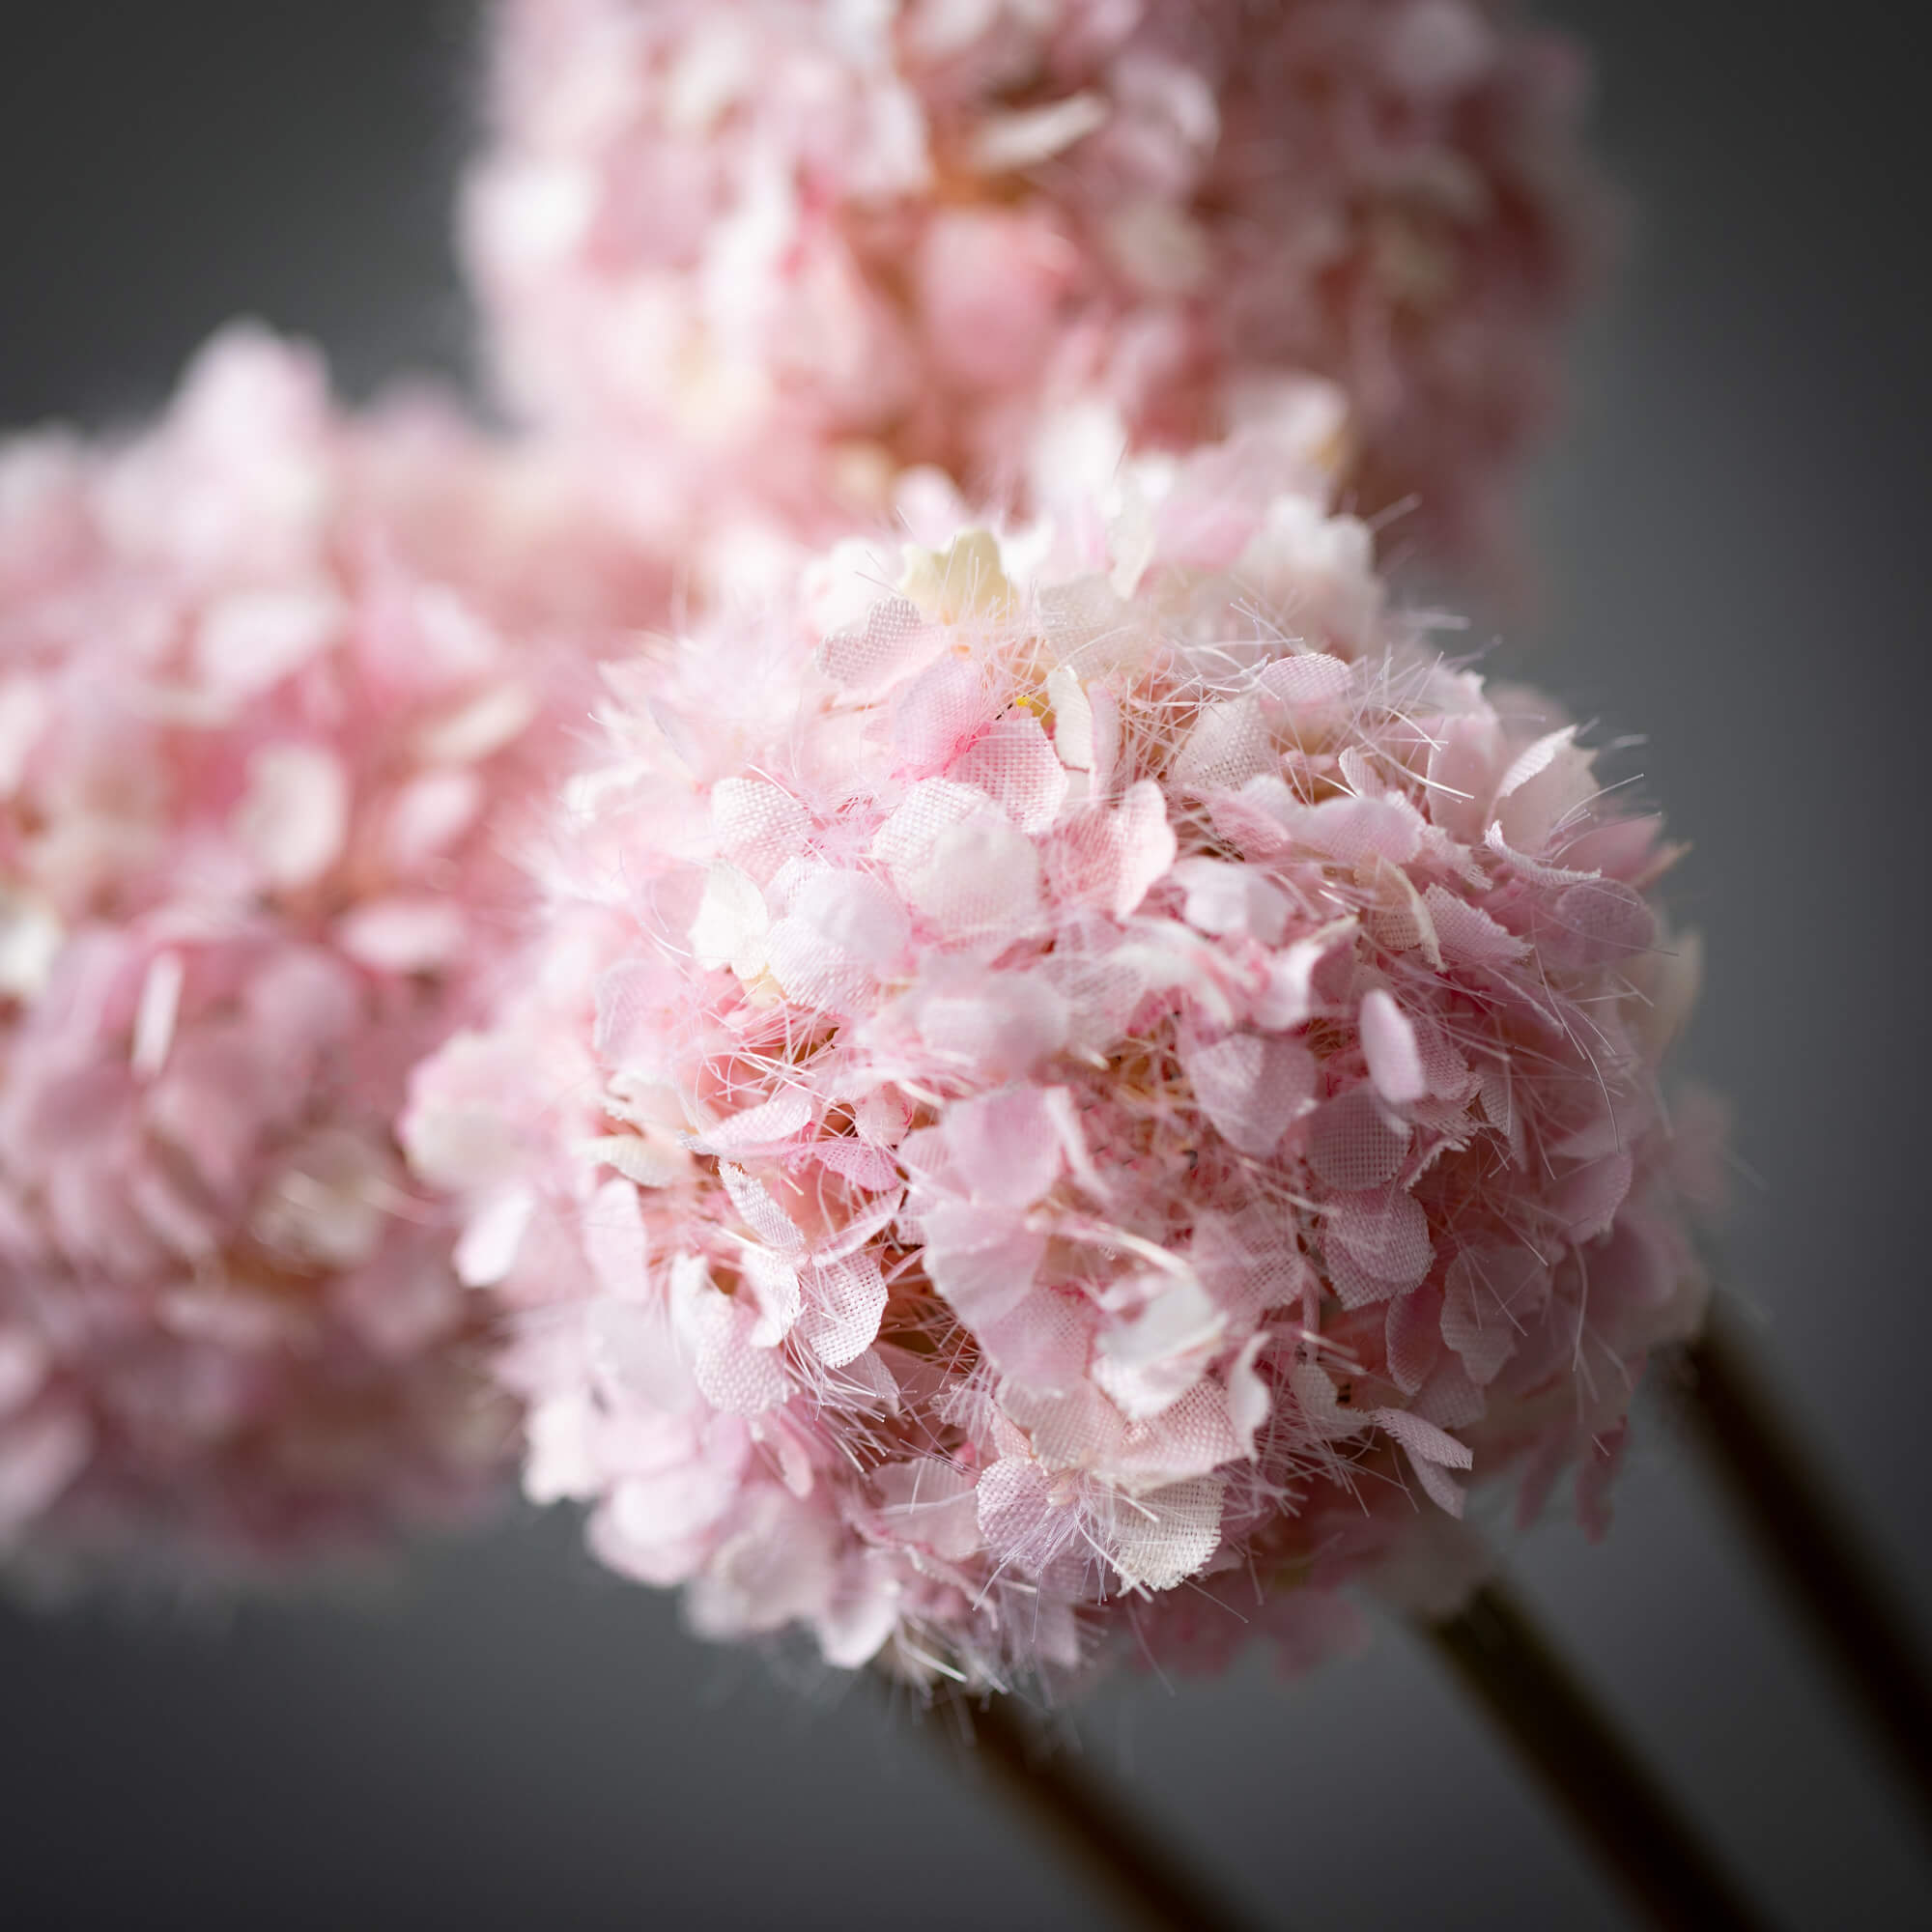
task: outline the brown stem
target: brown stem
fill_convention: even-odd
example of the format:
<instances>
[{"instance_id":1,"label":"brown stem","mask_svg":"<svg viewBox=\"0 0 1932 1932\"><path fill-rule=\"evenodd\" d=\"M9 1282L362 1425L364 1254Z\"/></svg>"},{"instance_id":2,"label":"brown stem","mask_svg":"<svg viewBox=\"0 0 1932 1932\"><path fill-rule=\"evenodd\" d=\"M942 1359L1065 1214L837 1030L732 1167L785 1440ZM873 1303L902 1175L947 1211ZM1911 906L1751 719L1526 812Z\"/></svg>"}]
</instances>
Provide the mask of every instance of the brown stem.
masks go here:
<instances>
[{"instance_id":1,"label":"brown stem","mask_svg":"<svg viewBox=\"0 0 1932 1932\"><path fill-rule=\"evenodd\" d=\"M1813 1459L1801 1454L1733 1317L1719 1299L1703 1336L1688 1354L1693 1379L1686 1411L1692 1437L1758 1549L1894 1764L1918 1808L1922 1829L1932 1836L1932 1683L1905 1612L1856 1528L1851 1510L1820 1478Z\"/></svg>"},{"instance_id":2,"label":"brown stem","mask_svg":"<svg viewBox=\"0 0 1932 1932\"><path fill-rule=\"evenodd\" d=\"M1047 1838L1083 1869L1092 1883L1112 1901L1123 1923L1154 1932L1238 1932L1252 1923L1226 1901L1090 1768L1055 1751L1039 1727L1022 1716L1009 1696L980 1703L963 1694L946 1699L930 1716L934 1728L967 1749Z\"/></svg>"},{"instance_id":3,"label":"brown stem","mask_svg":"<svg viewBox=\"0 0 1932 1932\"><path fill-rule=\"evenodd\" d=\"M1742 1932L1760 1923L1586 1689L1501 1584L1485 1586L1460 1615L1419 1628L1547 1789L1598 1858L1653 1923L1674 1932Z\"/></svg>"}]
</instances>

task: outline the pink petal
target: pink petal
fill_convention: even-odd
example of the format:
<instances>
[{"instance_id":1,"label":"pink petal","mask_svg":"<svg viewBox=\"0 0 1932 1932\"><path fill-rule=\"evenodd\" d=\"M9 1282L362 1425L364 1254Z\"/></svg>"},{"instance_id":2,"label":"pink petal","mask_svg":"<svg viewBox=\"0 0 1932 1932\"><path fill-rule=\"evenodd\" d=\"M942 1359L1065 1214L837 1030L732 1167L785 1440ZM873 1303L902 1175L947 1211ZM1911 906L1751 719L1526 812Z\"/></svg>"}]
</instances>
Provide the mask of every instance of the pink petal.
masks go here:
<instances>
[{"instance_id":1,"label":"pink petal","mask_svg":"<svg viewBox=\"0 0 1932 1932\"><path fill-rule=\"evenodd\" d=\"M887 1305L888 1293L875 1254L866 1251L838 1262L810 1267L802 1276L804 1301L797 1326L798 1337L829 1366L839 1367L853 1360L872 1345Z\"/></svg>"},{"instance_id":2,"label":"pink petal","mask_svg":"<svg viewBox=\"0 0 1932 1932\"><path fill-rule=\"evenodd\" d=\"M1422 1100L1429 1089L1413 1029L1388 991L1377 987L1365 995L1361 1005L1359 1022L1361 1039L1372 1081L1384 1099L1398 1105Z\"/></svg>"},{"instance_id":3,"label":"pink petal","mask_svg":"<svg viewBox=\"0 0 1932 1932\"><path fill-rule=\"evenodd\" d=\"M1224 1138L1242 1152L1259 1155L1271 1153L1290 1124L1312 1106L1318 1071L1312 1056L1297 1041L1240 1032L1210 1043L1182 1047L1182 1064L1204 1113Z\"/></svg>"}]
</instances>

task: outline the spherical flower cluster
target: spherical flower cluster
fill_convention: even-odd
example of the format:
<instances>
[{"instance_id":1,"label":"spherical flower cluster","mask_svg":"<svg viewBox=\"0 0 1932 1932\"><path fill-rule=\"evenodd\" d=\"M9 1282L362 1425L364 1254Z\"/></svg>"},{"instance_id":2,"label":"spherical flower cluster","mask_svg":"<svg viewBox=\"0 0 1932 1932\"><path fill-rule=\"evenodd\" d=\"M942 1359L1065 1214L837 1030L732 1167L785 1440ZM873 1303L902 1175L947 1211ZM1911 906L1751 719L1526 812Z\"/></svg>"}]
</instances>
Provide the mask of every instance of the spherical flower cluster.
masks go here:
<instances>
[{"instance_id":1,"label":"spherical flower cluster","mask_svg":"<svg viewBox=\"0 0 1932 1932\"><path fill-rule=\"evenodd\" d=\"M468 250L508 392L537 419L602 434L617 423L648 438L667 483L664 518L700 502L687 544L761 502L779 529L809 535L855 504L877 510L895 470L936 464L978 499L1023 501L1061 414L1096 398L1120 414L1132 447L1182 450L1227 434L1282 375L1331 380L1349 404L1351 499L1365 513L1405 505L1404 537L1463 553L1493 550L1510 475L1550 401L1560 332L1597 255L1602 201L1576 140L1580 64L1565 41L1523 27L1507 0L502 0L495 47L493 136L469 184Z\"/></svg>"},{"instance_id":2,"label":"spherical flower cluster","mask_svg":"<svg viewBox=\"0 0 1932 1932\"><path fill-rule=\"evenodd\" d=\"M1184 1653L1246 1626L1257 1602L1317 1602L1462 1511L1465 1478L1523 1469L1532 1499L1573 1456L1603 1472L1646 1349L1693 1326L1703 1290L1672 1199L1655 1070L1695 978L1693 957L1665 944L1646 890L1670 860L1655 818L1621 811L1570 724L1438 657L1422 626L1386 610L1364 526L1294 489L1231 494L1222 450L1133 467L1094 514L906 552L902 570L850 544L810 570L790 604L724 616L613 682L611 755L577 777L550 863L554 926L495 1029L460 1036L416 1076L404 1139L423 1175L471 1196L462 1262L515 1316L503 1378L527 1405L531 1493L589 1499L600 1554L647 1582L682 1585L696 1628L725 1637L809 1627L832 1662L1000 1682L1016 1668L1069 1669L1129 1623Z\"/></svg>"},{"instance_id":3,"label":"spherical flower cluster","mask_svg":"<svg viewBox=\"0 0 1932 1932\"><path fill-rule=\"evenodd\" d=\"M404 1168L391 1130L410 1065L477 1009L526 893L509 844L566 746L568 635L615 651L618 621L652 611L663 588L540 452L501 452L427 399L345 422L308 354L241 328L205 352L161 423L137 439L97 446L52 432L0 449L0 1542L37 1526L51 1547L178 1535L184 1548L246 1557L324 1543L472 1499L500 1467L515 1428L480 1373L480 1325L450 1273L448 1234Z\"/></svg>"}]
</instances>

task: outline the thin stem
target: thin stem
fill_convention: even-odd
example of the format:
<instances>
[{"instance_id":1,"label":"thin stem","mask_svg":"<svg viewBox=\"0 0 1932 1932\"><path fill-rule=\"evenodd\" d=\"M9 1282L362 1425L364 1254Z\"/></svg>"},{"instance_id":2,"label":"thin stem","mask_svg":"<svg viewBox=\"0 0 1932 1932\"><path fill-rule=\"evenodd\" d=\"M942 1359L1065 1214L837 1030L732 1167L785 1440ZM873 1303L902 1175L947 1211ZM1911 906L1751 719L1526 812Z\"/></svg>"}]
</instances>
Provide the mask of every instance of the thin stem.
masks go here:
<instances>
[{"instance_id":1,"label":"thin stem","mask_svg":"<svg viewBox=\"0 0 1932 1932\"><path fill-rule=\"evenodd\" d=\"M1630 1898L1657 1925L1677 1932L1742 1932L1760 1923L1589 1692L1506 1589L1495 1582L1480 1591L1461 1615L1419 1628L1546 1788Z\"/></svg>"},{"instance_id":2,"label":"thin stem","mask_svg":"<svg viewBox=\"0 0 1932 1932\"><path fill-rule=\"evenodd\" d=\"M1252 1923L1224 1898L1088 1767L1054 1749L1039 1728L1020 1714L1010 1696L979 1703L963 1693L947 1699L932 1715L934 1724L998 1781L1019 1809L1109 1897L1124 1924L1155 1932L1241 1932Z\"/></svg>"},{"instance_id":3,"label":"thin stem","mask_svg":"<svg viewBox=\"0 0 1932 1932\"><path fill-rule=\"evenodd\" d=\"M1814 1459L1801 1453L1733 1318L1720 1299L1688 1359L1694 1378L1685 1410L1691 1435L1753 1542L1899 1772L1926 1833L1932 1835L1932 1684L1906 1614L1856 1527L1850 1507L1820 1479Z\"/></svg>"}]
</instances>

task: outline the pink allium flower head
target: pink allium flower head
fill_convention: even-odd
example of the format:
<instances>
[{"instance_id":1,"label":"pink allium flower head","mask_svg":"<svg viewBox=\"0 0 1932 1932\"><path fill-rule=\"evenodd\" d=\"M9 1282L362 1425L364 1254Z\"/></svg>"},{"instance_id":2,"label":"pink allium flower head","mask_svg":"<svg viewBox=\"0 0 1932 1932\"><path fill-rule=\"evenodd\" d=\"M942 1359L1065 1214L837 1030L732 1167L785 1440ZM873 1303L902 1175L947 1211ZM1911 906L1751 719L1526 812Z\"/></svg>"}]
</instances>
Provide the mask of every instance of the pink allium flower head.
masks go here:
<instances>
[{"instance_id":1,"label":"pink allium flower head","mask_svg":"<svg viewBox=\"0 0 1932 1932\"><path fill-rule=\"evenodd\" d=\"M461 1036L417 1073L403 1137L422 1175L471 1196L463 1264L515 1313L504 1380L529 1406L527 1488L592 1501L594 1546L617 1569L685 1591L697 1629L729 1637L807 1625L835 1663L883 1657L912 1676L1071 1667L1128 1623L1164 1655L1210 1657L1260 1617L1303 1655L1334 1636L1344 1578L1441 1566L1469 1478L1519 1468L1530 1507L1567 1459L1584 1457L1590 1513L1646 1349L1694 1326L1702 1293L1667 1173L1655 1070L1694 980L1693 956L1665 943L1646 890L1671 858L1655 819L1622 812L1571 726L1540 700L1448 666L1382 599L1365 527L1292 483L1256 491L1251 449L1130 465L1110 502L1002 536L972 529L894 561L850 543L818 561L778 609L730 614L611 681L611 754L574 779L551 864L553 929L497 1027Z\"/></svg>"},{"instance_id":2,"label":"pink allium flower head","mask_svg":"<svg viewBox=\"0 0 1932 1932\"><path fill-rule=\"evenodd\" d=\"M1041 429L1076 401L1110 405L1132 447L1184 448L1223 435L1279 377L1323 377L1346 395L1350 498L1365 512L1413 502L1402 531L1453 553L1494 549L1511 474L1548 408L1561 333L1597 253L1602 199L1577 137L1581 65L1566 41L1523 26L1511 0L501 0L494 46L491 141L468 184L468 248L506 390L532 416L592 432L641 431L691 468L661 507L704 503L698 533L762 500L781 527L880 504L895 469L935 464L970 492L1024 499Z\"/></svg>"},{"instance_id":3,"label":"pink allium flower head","mask_svg":"<svg viewBox=\"0 0 1932 1932\"><path fill-rule=\"evenodd\" d=\"M0 1542L30 1527L80 1541L156 1529L246 1556L310 1544L472 1498L499 1464L512 1431L477 1368L479 1325L451 1272L448 1236L407 1174L391 1134L409 1065L475 1009L526 895L511 852L521 811L565 748L572 644L610 655L622 618L649 615L662 589L539 453L498 451L427 398L399 404L362 423L338 417L312 356L243 328L205 351L160 424L133 440L94 446L55 432L0 447Z\"/></svg>"}]
</instances>

